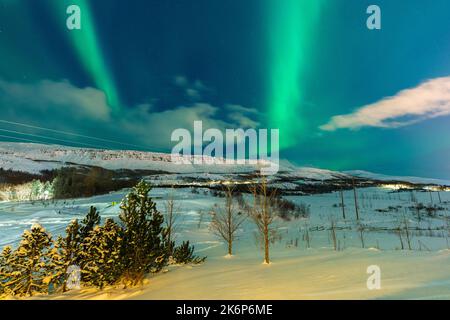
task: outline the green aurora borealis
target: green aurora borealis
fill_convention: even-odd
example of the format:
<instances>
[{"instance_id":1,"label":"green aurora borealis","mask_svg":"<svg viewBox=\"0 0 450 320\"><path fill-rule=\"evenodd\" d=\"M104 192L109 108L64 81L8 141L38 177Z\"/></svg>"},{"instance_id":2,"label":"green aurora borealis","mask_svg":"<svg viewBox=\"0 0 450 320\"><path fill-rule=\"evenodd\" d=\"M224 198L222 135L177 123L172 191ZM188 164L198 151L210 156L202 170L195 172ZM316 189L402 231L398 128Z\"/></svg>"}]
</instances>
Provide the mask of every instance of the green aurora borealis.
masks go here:
<instances>
[{"instance_id":1,"label":"green aurora borealis","mask_svg":"<svg viewBox=\"0 0 450 320\"><path fill-rule=\"evenodd\" d=\"M314 30L318 21L323 0L310 1L284 0L286 1L266 0L268 3L267 8L269 30L268 43L269 52L268 79L269 94L267 102L269 109L270 126L274 128L280 128L280 143L282 148L291 146L295 144L298 136L302 134L304 120L302 116L302 99L303 95L302 88L306 80L303 77L304 66L309 63L310 48L315 34Z\"/></svg>"},{"instance_id":2,"label":"green aurora borealis","mask_svg":"<svg viewBox=\"0 0 450 320\"><path fill-rule=\"evenodd\" d=\"M92 15L91 8L88 0L78 0L70 2L62 1L53 1L54 6L53 11L57 18L61 17L60 13L66 10L68 4L75 4L79 6L81 11L82 26L81 30L72 30L69 34L74 48L77 53L80 62L92 79L96 87L102 90L105 94L112 111L116 113L120 111L121 105L118 92L112 75L106 62L106 57L103 53L97 34L94 19Z\"/></svg>"}]
</instances>

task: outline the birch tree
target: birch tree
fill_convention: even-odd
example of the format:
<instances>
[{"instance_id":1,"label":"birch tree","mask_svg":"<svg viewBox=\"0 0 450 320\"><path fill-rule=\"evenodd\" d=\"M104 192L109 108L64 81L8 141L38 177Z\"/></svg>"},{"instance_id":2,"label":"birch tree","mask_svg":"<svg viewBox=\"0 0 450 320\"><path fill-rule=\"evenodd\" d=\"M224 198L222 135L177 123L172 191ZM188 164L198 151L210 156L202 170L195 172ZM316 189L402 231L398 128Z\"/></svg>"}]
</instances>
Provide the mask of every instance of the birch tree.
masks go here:
<instances>
[{"instance_id":1,"label":"birch tree","mask_svg":"<svg viewBox=\"0 0 450 320\"><path fill-rule=\"evenodd\" d=\"M213 208L211 212L211 222L210 227L213 233L215 234L226 243L227 247L227 251L229 256L233 255L233 244L236 238L236 234L239 228L244 221L246 217L240 210L236 202L233 197L233 189L229 184L225 188L225 203L221 206L216 204Z\"/></svg>"},{"instance_id":2,"label":"birch tree","mask_svg":"<svg viewBox=\"0 0 450 320\"><path fill-rule=\"evenodd\" d=\"M276 231L273 225L274 220L278 214L277 195L276 189L269 189L268 187L266 178L262 177L260 182L251 187L250 189L253 196L253 205L248 212L258 229L258 233L264 249L264 264L270 264L270 243L275 235Z\"/></svg>"}]
</instances>

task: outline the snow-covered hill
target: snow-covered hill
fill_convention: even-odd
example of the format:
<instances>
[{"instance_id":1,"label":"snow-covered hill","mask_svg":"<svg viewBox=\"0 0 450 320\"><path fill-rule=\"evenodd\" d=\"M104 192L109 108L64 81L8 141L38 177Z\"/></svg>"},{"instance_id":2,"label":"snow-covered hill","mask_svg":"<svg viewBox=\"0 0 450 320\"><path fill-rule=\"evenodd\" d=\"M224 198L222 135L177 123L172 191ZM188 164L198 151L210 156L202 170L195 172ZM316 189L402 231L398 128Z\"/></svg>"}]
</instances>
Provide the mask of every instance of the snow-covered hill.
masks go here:
<instances>
[{"instance_id":1,"label":"snow-covered hill","mask_svg":"<svg viewBox=\"0 0 450 320\"><path fill-rule=\"evenodd\" d=\"M162 171L173 173L212 172L228 173L239 172L252 172L256 168L252 166L238 166L222 165L218 164L214 165L197 165L188 160L181 164L173 163L169 154L164 153L146 152L131 150L111 150L84 148L78 148L63 146L26 143L0 142L0 166L6 170L22 171L32 173L38 173L43 170L50 170L71 164L104 167L102 168L113 170L123 169L138 170L149 170Z\"/></svg>"},{"instance_id":2,"label":"snow-covered hill","mask_svg":"<svg viewBox=\"0 0 450 320\"><path fill-rule=\"evenodd\" d=\"M28 143L0 142L0 169L18 171L37 174L44 170L51 170L70 165L96 166L111 170L125 169L164 172L170 174L181 174L179 178L186 178L202 180L222 180L227 178L231 175L245 175L259 171L256 165L203 164L194 164L190 158L182 164L172 162L170 154L166 153L147 152L131 150L110 150L86 148L79 148L56 145L52 145ZM306 167L298 167L285 160L281 160L279 174L271 178L277 183L288 184L285 189L292 189L294 185L334 180L347 180L355 177L369 180L388 181L402 181L415 184L427 184L450 185L450 181L411 177L398 177L376 174L364 171L354 171L340 172L322 169Z\"/></svg>"},{"instance_id":3,"label":"snow-covered hill","mask_svg":"<svg viewBox=\"0 0 450 320\"><path fill-rule=\"evenodd\" d=\"M400 181L409 183L414 184L421 184L440 185L450 186L450 181L448 180L437 179L406 176L394 176L379 174L374 173L361 170L353 170L351 171L345 171L344 173L355 177L364 178L373 180L384 181Z\"/></svg>"},{"instance_id":4,"label":"snow-covered hill","mask_svg":"<svg viewBox=\"0 0 450 320\"><path fill-rule=\"evenodd\" d=\"M189 160L182 164L172 162L170 154L164 153L146 152L131 150L109 150L85 148L77 148L64 146L27 143L0 142L0 167L6 170L20 171L37 174L43 170L50 170L67 165L79 165L96 166L112 170L124 169L135 170L147 170L162 171L170 173L198 173L202 174L209 173L237 174L252 173L258 169L256 165L202 164L194 164ZM320 180L326 180L348 176L344 174L327 170L312 168L299 168L286 161L281 161L280 170L286 178L300 178Z\"/></svg>"}]
</instances>

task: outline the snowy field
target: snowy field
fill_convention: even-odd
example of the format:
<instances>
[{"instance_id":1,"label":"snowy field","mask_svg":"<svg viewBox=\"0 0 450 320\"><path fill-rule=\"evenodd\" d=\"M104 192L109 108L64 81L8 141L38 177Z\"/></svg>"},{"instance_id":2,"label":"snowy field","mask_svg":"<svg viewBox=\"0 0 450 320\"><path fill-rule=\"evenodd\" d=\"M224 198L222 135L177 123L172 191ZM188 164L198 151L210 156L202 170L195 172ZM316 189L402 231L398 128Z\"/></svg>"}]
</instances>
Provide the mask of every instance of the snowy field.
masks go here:
<instances>
[{"instance_id":1,"label":"snowy field","mask_svg":"<svg viewBox=\"0 0 450 320\"><path fill-rule=\"evenodd\" d=\"M276 299L423 298L450 299L450 259L449 240L450 192L405 191L400 192L379 188L357 189L357 197L360 219L357 223L353 190L345 191L344 197L346 220L343 216L339 192L307 196L286 196L292 201L310 206L310 217L285 221L278 219L273 225L277 230L277 236L271 248L271 266L262 265L262 253L255 239L255 227L249 219L242 226L235 244L235 256L227 259L225 245L209 231L209 212L213 205L223 203L223 198L213 197L207 189L199 189L197 194L189 188L171 190L165 189L153 189L151 194L156 202L160 211L164 213L164 203L168 193L172 192L180 213L176 237L176 241L189 240L195 245L197 255L207 256L206 262L198 266L169 266L166 272L150 277L142 288L125 290L114 288L101 292L89 289L71 292L56 298L169 299ZM55 237L63 232L67 224L73 219L83 217L91 205L98 207L103 218L118 216L119 203L127 191L121 191L102 196L64 201L6 202L0 203L0 245L17 244L23 231L37 221ZM365 272L370 264L381 267L382 288L378 290L368 290L366 284L369 275ZM417 211L419 203L424 205Z\"/></svg>"}]
</instances>

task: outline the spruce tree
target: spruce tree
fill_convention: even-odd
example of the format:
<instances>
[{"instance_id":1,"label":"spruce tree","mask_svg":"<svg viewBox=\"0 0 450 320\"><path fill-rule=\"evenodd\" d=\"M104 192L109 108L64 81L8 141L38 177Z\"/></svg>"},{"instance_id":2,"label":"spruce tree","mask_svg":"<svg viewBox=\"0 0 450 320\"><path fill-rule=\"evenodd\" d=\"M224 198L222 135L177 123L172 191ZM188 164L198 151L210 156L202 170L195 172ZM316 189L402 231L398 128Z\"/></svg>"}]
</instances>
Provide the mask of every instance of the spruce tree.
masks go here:
<instances>
[{"instance_id":1,"label":"spruce tree","mask_svg":"<svg viewBox=\"0 0 450 320\"><path fill-rule=\"evenodd\" d=\"M175 261L175 263L181 264L192 263L197 264L201 263L205 261L206 257L199 257L195 255L194 254L194 246L190 246L189 241L183 241L183 243L179 246L174 248L172 257Z\"/></svg>"},{"instance_id":2,"label":"spruce tree","mask_svg":"<svg viewBox=\"0 0 450 320\"><path fill-rule=\"evenodd\" d=\"M80 255L81 251L84 244L89 237L95 226L100 223L101 218L96 208L91 206L89 211L80 224L76 219L70 223L66 229L66 233L64 237L59 237L56 242L55 247L51 252L51 262L55 272L52 278L52 284L56 289L60 289L64 292L67 288L66 287L68 275L67 273L69 266L77 266L82 270L86 263L85 259L86 255Z\"/></svg>"},{"instance_id":3,"label":"spruce tree","mask_svg":"<svg viewBox=\"0 0 450 320\"><path fill-rule=\"evenodd\" d=\"M8 295L10 294L9 289L6 285L11 279L12 274L11 261L12 254L12 250L10 246L5 246L0 256L0 296L3 295Z\"/></svg>"},{"instance_id":4,"label":"spruce tree","mask_svg":"<svg viewBox=\"0 0 450 320\"><path fill-rule=\"evenodd\" d=\"M80 253L81 249L80 226L77 219L75 219L67 226L64 237L60 236L57 240L54 248L51 252L51 262L55 270L52 281L52 284L57 288L61 288L63 292L66 291L67 271L70 266L75 266L82 267L82 262Z\"/></svg>"},{"instance_id":5,"label":"spruce tree","mask_svg":"<svg viewBox=\"0 0 450 320\"><path fill-rule=\"evenodd\" d=\"M107 219L104 226L96 226L93 231L91 231L83 243L81 254L83 258L84 265L81 271L83 282L97 287L102 288L106 285L110 285L116 283L121 275L121 262L120 258L121 238L120 239L121 229L112 219Z\"/></svg>"},{"instance_id":6,"label":"spruce tree","mask_svg":"<svg viewBox=\"0 0 450 320\"><path fill-rule=\"evenodd\" d=\"M89 211L85 218L81 221L80 234L81 240L85 239L89 234L89 232L93 230L95 226L99 224L101 219L99 213L95 207L91 206Z\"/></svg>"},{"instance_id":7,"label":"spruce tree","mask_svg":"<svg viewBox=\"0 0 450 320\"><path fill-rule=\"evenodd\" d=\"M152 187L144 181L140 181L132 190L121 203L121 214L119 216L123 226L122 231L122 243L121 254L123 258L123 264L125 272L125 277L134 285L141 281L147 272L157 272L162 268L168 258L165 246L164 231L162 225L164 219L160 212L156 209L156 205L148 194Z\"/></svg>"},{"instance_id":8,"label":"spruce tree","mask_svg":"<svg viewBox=\"0 0 450 320\"><path fill-rule=\"evenodd\" d=\"M52 245L51 237L42 226L36 224L29 230L25 230L18 248L13 253L10 259L11 275L10 279L6 281L5 286L12 295L25 296L30 296L36 293L48 293L48 285L51 279L50 260L50 249Z\"/></svg>"}]
</instances>

